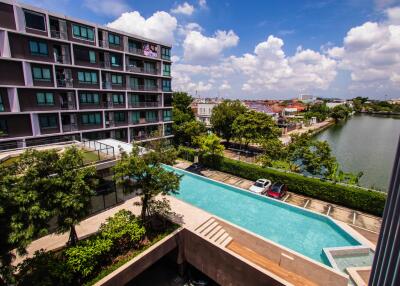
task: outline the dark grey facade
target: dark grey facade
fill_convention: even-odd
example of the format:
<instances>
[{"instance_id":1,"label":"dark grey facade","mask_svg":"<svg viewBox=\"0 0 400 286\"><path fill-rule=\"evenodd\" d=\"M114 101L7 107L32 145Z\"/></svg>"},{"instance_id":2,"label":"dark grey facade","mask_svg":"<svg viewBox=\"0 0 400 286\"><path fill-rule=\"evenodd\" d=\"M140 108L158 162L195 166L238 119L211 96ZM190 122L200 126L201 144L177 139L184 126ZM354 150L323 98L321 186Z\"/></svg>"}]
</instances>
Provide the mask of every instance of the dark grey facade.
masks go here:
<instances>
[{"instance_id":1,"label":"dark grey facade","mask_svg":"<svg viewBox=\"0 0 400 286\"><path fill-rule=\"evenodd\" d=\"M394 164L387 200L384 211L382 225L373 264L372 271L369 283L370 286L396 286L400 285L400 141L399 141Z\"/></svg>"},{"instance_id":2,"label":"dark grey facade","mask_svg":"<svg viewBox=\"0 0 400 286\"><path fill-rule=\"evenodd\" d=\"M11 0L0 0L0 148L29 146L33 142L42 142L53 139L67 138L79 140L113 138L127 142L153 140L171 136L172 106L170 46L140 37L47 11Z\"/></svg>"}]
</instances>

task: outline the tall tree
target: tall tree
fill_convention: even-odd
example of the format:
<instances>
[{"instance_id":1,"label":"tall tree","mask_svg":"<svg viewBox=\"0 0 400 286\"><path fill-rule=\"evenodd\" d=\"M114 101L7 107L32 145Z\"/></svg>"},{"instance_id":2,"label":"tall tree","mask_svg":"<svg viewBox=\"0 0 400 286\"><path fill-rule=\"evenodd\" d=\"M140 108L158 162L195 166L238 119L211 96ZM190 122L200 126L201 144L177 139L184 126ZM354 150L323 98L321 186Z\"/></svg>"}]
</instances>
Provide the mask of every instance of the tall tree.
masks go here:
<instances>
[{"instance_id":1,"label":"tall tree","mask_svg":"<svg viewBox=\"0 0 400 286\"><path fill-rule=\"evenodd\" d=\"M245 113L248 109L238 100L233 101L229 100L225 100L221 103L213 108L211 117L210 122L211 120L212 127L215 133L224 139L229 143L234 134L233 135L232 125L235 119L241 114Z\"/></svg>"},{"instance_id":2,"label":"tall tree","mask_svg":"<svg viewBox=\"0 0 400 286\"><path fill-rule=\"evenodd\" d=\"M159 161L153 159L162 157L161 156L147 155L146 154L140 156L138 146L133 146L132 152L129 154L123 153L120 159L113 168L114 172L114 179L118 185L123 187L125 192L130 193L137 190L141 190L141 218L143 223L147 223L148 214L151 207L150 205L156 203L155 197L160 194L165 195L178 192L179 188L180 176L179 176L173 172L166 170Z\"/></svg>"},{"instance_id":3,"label":"tall tree","mask_svg":"<svg viewBox=\"0 0 400 286\"><path fill-rule=\"evenodd\" d=\"M177 123L175 126L175 135L174 139L177 145L186 145L193 146L195 142L194 141L196 137L205 134L206 130L207 130L204 124L204 123L193 120L189 121L187 121L182 123L178 125Z\"/></svg>"},{"instance_id":4,"label":"tall tree","mask_svg":"<svg viewBox=\"0 0 400 286\"><path fill-rule=\"evenodd\" d=\"M83 152L76 147L70 147L64 151L57 162L55 170L56 176L52 177L52 182L51 187L55 194L55 200L58 232L70 231L69 244L75 245L78 239L75 228L75 225L89 214L90 210L90 199L95 193L93 192L97 182L95 178L96 170L93 166L83 167Z\"/></svg>"},{"instance_id":5,"label":"tall tree","mask_svg":"<svg viewBox=\"0 0 400 286\"><path fill-rule=\"evenodd\" d=\"M216 135L213 133L205 135L201 136L200 136L196 138L196 143L199 147L201 153L203 154L218 155L222 155L224 148L224 146L219 142L221 142L221 138L220 138Z\"/></svg>"},{"instance_id":6,"label":"tall tree","mask_svg":"<svg viewBox=\"0 0 400 286\"><path fill-rule=\"evenodd\" d=\"M251 110L237 116L232 125L232 130L234 135L240 142L244 142L245 146L247 147L249 143L259 143L267 139L277 138L279 136L280 132L272 117L264 113Z\"/></svg>"},{"instance_id":7,"label":"tall tree","mask_svg":"<svg viewBox=\"0 0 400 286\"><path fill-rule=\"evenodd\" d=\"M338 105L331 109L330 116L331 117L337 122L344 119L347 119L351 112L351 109L346 105Z\"/></svg>"}]
</instances>

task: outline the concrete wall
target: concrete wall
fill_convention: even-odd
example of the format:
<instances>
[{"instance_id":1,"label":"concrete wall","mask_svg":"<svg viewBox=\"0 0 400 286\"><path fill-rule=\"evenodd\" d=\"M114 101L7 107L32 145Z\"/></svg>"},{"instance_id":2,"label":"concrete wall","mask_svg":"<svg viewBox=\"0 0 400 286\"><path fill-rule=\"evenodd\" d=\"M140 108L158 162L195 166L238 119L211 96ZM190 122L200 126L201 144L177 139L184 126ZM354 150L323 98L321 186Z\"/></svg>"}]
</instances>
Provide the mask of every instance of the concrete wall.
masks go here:
<instances>
[{"instance_id":1,"label":"concrete wall","mask_svg":"<svg viewBox=\"0 0 400 286\"><path fill-rule=\"evenodd\" d=\"M318 285L333 286L341 285L346 286L348 282L348 277L345 275L331 268L315 262L308 258L287 250L284 248L274 243L258 237L243 230L237 227L220 220L218 220L219 222L235 241L263 256L287 270L304 277L313 282L317 283Z\"/></svg>"}]
</instances>

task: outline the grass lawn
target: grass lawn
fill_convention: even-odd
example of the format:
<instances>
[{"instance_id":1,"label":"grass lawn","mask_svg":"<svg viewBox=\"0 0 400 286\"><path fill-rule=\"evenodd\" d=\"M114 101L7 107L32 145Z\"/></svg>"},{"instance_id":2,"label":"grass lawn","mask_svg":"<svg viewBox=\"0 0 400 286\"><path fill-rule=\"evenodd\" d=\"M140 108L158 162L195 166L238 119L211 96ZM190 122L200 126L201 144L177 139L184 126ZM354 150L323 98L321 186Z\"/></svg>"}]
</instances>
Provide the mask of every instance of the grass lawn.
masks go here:
<instances>
[{"instance_id":1,"label":"grass lawn","mask_svg":"<svg viewBox=\"0 0 400 286\"><path fill-rule=\"evenodd\" d=\"M100 159L97 152L89 151L85 151L84 149L83 154L83 160L85 164L87 164L98 161L102 159L102 157L100 154Z\"/></svg>"}]
</instances>

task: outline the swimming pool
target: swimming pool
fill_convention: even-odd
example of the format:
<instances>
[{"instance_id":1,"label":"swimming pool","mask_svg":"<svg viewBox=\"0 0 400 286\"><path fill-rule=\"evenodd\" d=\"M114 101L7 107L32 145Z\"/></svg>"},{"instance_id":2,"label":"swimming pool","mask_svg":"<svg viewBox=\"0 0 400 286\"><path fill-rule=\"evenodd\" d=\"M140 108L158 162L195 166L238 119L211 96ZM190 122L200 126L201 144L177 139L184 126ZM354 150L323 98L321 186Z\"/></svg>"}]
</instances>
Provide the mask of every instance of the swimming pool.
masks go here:
<instances>
[{"instance_id":1,"label":"swimming pool","mask_svg":"<svg viewBox=\"0 0 400 286\"><path fill-rule=\"evenodd\" d=\"M322 263L331 266L323 254L322 249L326 247L355 246L361 244L329 218L279 201L255 194L184 171L168 166L164 167L169 170L182 175L179 193L173 196L241 227L286 247Z\"/></svg>"}]
</instances>

